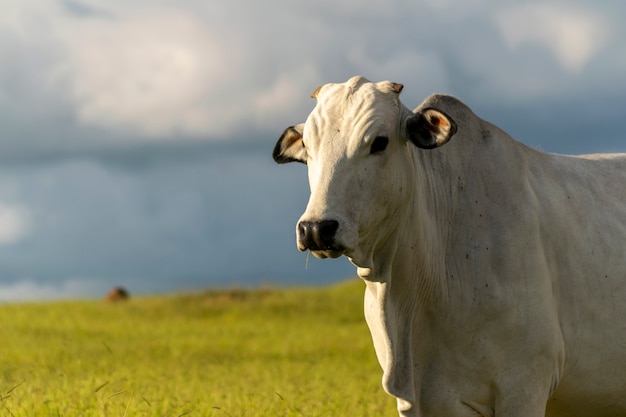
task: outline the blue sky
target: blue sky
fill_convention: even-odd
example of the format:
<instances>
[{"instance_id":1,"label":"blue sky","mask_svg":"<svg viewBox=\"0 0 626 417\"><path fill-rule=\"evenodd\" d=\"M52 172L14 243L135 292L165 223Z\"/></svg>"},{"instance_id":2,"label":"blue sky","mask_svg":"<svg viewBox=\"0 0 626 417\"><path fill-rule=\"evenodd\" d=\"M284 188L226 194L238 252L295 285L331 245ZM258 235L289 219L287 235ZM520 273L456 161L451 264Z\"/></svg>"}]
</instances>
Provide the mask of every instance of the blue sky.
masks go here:
<instances>
[{"instance_id":1,"label":"blue sky","mask_svg":"<svg viewBox=\"0 0 626 417\"><path fill-rule=\"evenodd\" d=\"M404 83L403 102L412 109L433 92L452 93L467 103L478 115L498 125L523 143L546 151L563 153L626 152L626 3L618 1L539 1L389 0L254 1L64 0L0 1L0 218L0 300L100 296L113 285L124 285L137 294L237 285L313 285L331 282L355 275L347 260L308 260L295 249L294 227L308 197L305 166L274 166L270 154L275 141L285 127L304 120L314 104L308 95L322 83L344 81L354 75Z\"/></svg>"}]
</instances>

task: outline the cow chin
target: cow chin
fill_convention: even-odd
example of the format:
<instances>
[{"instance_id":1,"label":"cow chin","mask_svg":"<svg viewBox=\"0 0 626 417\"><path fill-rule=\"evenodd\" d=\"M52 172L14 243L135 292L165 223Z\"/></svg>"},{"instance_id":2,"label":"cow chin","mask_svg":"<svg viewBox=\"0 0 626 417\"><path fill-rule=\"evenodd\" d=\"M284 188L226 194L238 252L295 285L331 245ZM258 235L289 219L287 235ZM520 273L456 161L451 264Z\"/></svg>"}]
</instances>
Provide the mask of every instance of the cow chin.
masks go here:
<instances>
[{"instance_id":1,"label":"cow chin","mask_svg":"<svg viewBox=\"0 0 626 417\"><path fill-rule=\"evenodd\" d=\"M313 250L309 251L317 258L320 259L333 258L337 258L343 255L345 251L341 250Z\"/></svg>"}]
</instances>

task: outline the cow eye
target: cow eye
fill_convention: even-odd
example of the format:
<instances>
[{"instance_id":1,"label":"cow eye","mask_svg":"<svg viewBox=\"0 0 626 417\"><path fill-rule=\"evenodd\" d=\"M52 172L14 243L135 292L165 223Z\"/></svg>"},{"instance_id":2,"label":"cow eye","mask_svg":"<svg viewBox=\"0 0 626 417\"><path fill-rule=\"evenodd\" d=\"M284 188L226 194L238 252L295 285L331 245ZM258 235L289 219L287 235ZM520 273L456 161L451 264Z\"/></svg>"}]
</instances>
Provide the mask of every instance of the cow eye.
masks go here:
<instances>
[{"instance_id":1,"label":"cow eye","mask_svg":"<svg viewBox=\"0 0 626 417\"><path fill-rule=\"evenodd\" d=\"M375 154L383 152L386 148L389 142L388 138L384 136L379 136L374 139L374 140L371 146L370 153L371 154Z\"/></svg>"}]
</instances>

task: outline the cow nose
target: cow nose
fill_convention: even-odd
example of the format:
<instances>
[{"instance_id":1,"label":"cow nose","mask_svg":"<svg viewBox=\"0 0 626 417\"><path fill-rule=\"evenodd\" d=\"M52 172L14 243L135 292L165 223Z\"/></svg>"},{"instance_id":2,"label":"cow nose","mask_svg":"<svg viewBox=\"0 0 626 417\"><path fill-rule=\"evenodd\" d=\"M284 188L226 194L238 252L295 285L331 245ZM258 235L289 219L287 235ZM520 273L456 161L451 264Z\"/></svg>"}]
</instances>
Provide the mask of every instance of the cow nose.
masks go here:
<instances>
[{"instance_id":1,"label":"cow nose","mask_svg":"<svg viewBox=\"0 0 626 417\"><path fill-rule=\"evenodd\" d=\"M339 226L339 222L334 220L324 220L322 221L301 221L298 225L298 241L300 250L304 250L308 249L313 251L326 250L334 250L335 241L334 237Z\"/></svg>"}]
</instances>

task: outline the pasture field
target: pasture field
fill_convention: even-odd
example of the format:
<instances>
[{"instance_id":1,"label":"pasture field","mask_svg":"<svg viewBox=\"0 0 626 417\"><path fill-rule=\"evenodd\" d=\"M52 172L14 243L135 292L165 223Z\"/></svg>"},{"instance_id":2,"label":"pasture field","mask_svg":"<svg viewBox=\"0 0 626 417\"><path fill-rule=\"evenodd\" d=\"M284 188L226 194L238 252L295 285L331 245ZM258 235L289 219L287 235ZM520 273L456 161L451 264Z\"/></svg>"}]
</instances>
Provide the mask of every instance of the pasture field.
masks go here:
<instances>
[{"instance_id":1,"label":"pasture field","mask_svg":"<svg viewBox=\"0 0 626 417\"><path fill-rule=\"evenodd\" d=\"M135 298L126 302L109 303L99 300L9 304L0 305L0 416L26 417L47 416L213 416L217 417L294 416L396 416L395 402L384 393L380 384L382 375L362 313L363 284L356 280L322 288L230 290Z\"/></svg>"}]
</instances>

